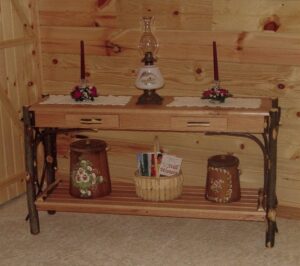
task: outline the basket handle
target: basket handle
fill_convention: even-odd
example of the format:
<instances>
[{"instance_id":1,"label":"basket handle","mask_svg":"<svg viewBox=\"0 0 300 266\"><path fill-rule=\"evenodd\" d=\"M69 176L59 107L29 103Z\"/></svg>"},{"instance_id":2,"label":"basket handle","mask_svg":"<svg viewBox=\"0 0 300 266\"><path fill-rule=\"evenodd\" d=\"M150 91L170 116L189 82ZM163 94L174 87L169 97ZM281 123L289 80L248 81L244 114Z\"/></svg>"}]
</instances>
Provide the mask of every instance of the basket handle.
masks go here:
<instances>
[{"instance_id":1,"label":"basket handle","mask_svg":"<svg viewBox=\"0 0 300 266\"><path fill-rule=\"evenodd\" d=\"M158 136L155 136L154 139L154 162L155 166L156 178L159 178L159 171L158 167L157 158L158 153L160 150L159 141Z\"/></svg>"}]
</instances>

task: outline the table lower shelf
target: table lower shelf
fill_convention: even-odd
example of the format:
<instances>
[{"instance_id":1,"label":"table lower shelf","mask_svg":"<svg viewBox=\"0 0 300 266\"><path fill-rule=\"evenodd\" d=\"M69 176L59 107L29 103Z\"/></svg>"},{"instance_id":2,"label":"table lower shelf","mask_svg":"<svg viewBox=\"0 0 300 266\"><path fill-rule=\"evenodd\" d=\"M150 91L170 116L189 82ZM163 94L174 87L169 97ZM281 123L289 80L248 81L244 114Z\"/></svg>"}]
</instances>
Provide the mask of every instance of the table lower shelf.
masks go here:
<instances>
[{"instance_id":1,"label":"table lower shelf","mask_svg":"<svg viewBox=\"0 0 300 266\"><path fill-rule=\"evenodd\" d=\"M134 184L122 182L112 182L112 193L107 196L95 199L81 199L72 197L69 193L69 183L66 181L61 181L47 197L39 197L35 203L39 211L46 211L51 210L61 212L100 213L136 215L151 216L174 217L197 218L236 220L261 221L265 221L265 212L257 210L258 194L258 189L241 189L242 196L240 202L221 204L208 201L204 198L205 189L203 187L189 186L185 186L181 197L172 201L158 202L145 201L136 196Z\"/></svg>"}]
</instances>

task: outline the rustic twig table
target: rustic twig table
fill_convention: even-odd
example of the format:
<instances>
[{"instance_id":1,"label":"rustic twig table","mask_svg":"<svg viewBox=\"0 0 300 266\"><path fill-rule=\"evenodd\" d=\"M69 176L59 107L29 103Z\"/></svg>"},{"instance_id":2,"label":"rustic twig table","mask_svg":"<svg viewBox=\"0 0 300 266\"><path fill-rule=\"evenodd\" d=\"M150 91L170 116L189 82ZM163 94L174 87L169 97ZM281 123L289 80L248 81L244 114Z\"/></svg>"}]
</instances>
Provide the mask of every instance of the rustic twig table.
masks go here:
<instances>
[{"instance_id":1,"label":"rustic twig table","mask_svg":"<svg viewBox=\"0 0 300 266\"><path fill-rule=\"evenodd\" d=\"M280 110L277 99L261 98L245 98L259 101L259 105L255 107L241 106L237 107L223 106L180 106L172 105L174 97L165 97L163 105L155 106L151 105L145 106L136 105L137 97L129 97L129 101L124 105L82 104L44 103L45 99L38 103L23 108L23 116L25 132L25 144L27 197L31 234L38 234L40 230L39 223L38 211L48 211L51 215L57 211L97 213L113 213L126 214L202 218L240 220L267 221L266 246L273 247L277 230L276 219L276 209L277 203L276 184L277 140L280 116ZM117 182L112 183L112 194L102 198L89 200L73 198L69 195L67 182L60 181L55 175L56 169L56 136L58 131L64 129L92 129L115 130L182 132L195 132L218 135L225 135L249 138L259 145L262 151L264 162L264 184L261 190L242 188L242 199L238 202L227 204L217 204L209 202L204 199L204 189L199 187L185 186L181 198L167 202L147 202L136 197L133 184ZM41 141L44 146L44 166L40 178L37 173L37 146Z\"/></svg>"}]
</instances>

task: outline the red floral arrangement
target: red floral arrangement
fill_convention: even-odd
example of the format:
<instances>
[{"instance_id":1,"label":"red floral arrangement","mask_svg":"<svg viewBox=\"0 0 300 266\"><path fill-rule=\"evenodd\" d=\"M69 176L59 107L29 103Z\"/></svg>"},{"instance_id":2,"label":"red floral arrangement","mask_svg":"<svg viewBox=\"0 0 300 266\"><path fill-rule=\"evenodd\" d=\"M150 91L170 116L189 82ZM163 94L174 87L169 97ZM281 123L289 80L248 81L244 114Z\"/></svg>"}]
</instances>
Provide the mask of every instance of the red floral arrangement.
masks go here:
<instances>
[{"instance_id":1,"label":"red floral arrangement","mask_svg":"<svg viewBox=\"0 0 300 266\"><path fill-rule=\"evenodd\" d=\"M231 95L228 90L222 88L216 87L214 87L210 89L203 92L202 97L202 99L208 99L221 102L222 103L224 102L226 98L231 97L232 97L232 93Z\"/></svg>"},{"instance_id":2,"label":"red floral arrangement","mask_svg":"<svg viewBox=\"0 0 300 266\"><path fill-rule=\"evenodd\" d=\"M89 100L93 101L95 96L96 98L97 96L97 90L95 86L89 86L85 85L87 86L76 86L72 92L71 93L71 97L76 101L84 101Z\"/></svg>"}]
</instances>

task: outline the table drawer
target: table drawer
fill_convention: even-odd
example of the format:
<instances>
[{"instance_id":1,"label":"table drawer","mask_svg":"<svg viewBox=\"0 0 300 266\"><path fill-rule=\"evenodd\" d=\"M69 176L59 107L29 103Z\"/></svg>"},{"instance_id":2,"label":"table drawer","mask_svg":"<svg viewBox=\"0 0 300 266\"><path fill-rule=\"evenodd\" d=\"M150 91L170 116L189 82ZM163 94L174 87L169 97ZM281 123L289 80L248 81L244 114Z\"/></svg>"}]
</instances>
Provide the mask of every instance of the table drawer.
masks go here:
<instances>
[{"instance_id":1,"label":"table drawer","mask_svg":"<svg viewBox=\"0 0 300 266\"><path fill-rule=\"evenodd\" d=\"M203 131L201 132L208 131L226 131L227 129L227 118L222 117L218 118L204 117L172 117L171 120L171 128L172 130L185 131Z\"/></svg>"},{"instance_id":2,"label":"table drawer","mask_svg":"<svg viewBox=\"0 0 300 266\"><path fill-rule=\"evenodd\" d=\"M110 129L119 128L119 116L117 115L111 115L107 114L103 115L79 115L75 114L75 115L71 114L67 114L65 118L67 126L73 127L86 128L105 128Z\"/></svg>"}]
</instances>

